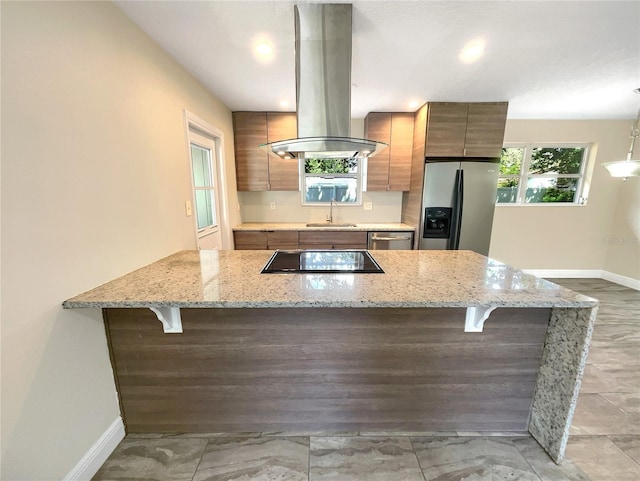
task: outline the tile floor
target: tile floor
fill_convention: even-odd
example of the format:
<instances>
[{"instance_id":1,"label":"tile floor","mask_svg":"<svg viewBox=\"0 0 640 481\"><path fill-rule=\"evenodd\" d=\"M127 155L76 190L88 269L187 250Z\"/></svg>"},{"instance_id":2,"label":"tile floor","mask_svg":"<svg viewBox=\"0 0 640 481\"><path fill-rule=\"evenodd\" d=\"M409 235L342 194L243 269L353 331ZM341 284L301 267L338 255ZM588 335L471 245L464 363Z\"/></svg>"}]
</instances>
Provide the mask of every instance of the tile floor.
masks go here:
<instances>
[{"instance_id":1,"label":"tile floor","mask_svg":"<svg viewBox=\"0 0 640 481\"><path fill-rule=\"evenodd\" d=\"M200 481L504 481L640 481L640 292L598 279L554 279L558 283L601 301L587 366L573 423L565 461L559 466L554 464L527 433L337 433L331 435L311 433L265 433L174 435L127 435L93 479L97 481L117 480Z\"/></svg>"}]
</instances>

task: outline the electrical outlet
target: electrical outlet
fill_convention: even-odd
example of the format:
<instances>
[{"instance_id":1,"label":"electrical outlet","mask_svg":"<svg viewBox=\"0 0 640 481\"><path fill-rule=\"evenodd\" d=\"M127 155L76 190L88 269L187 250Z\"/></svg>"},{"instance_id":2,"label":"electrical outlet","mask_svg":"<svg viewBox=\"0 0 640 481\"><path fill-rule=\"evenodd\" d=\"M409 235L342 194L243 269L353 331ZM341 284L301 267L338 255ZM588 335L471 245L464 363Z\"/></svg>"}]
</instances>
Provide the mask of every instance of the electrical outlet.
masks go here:
<instances>
[{"instance_id":1,"label":"electrical outlet","mask_svg":"<svg viewBox=\"0 0 640 481\"><path fill-rule=\"evenodd\" d=\"M372 209L372 202L364 202L363 205L364 210L367 211L371 211Z\"/></svg>"},{"instance_id":2,"label":"electrical outlet","mask_svg":"<svg viewBox=\"0 0 640 481\"><path fill-rule=\"evenodd\" d=\"M192 206L190 201L188 200L186 201L185 202L185 212L187 217L191 216L192 214Z\"/></svg>"},{"instance_id":3,"label":"electrical outlet","mask_svg":"<svg viewBox=\"0 0 640 481\"><path fill-rule=\"evenodd\" d=\"M269 203L270 210L275 210L276 208L276 203L272 201L272 202Z\"/></svg>"}]
</instances>

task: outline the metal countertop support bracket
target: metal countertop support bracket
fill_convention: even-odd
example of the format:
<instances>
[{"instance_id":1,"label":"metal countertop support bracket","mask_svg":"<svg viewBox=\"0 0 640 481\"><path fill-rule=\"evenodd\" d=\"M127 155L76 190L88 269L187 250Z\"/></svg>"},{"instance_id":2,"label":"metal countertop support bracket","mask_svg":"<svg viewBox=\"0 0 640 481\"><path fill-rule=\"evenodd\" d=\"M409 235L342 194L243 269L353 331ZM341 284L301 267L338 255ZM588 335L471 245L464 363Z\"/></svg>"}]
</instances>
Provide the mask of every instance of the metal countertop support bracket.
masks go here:
<instances>
[{"instance_id":1,"label":"metal countertop support bracket","mask_svg":"<svg viewBox=\"0 0 640 481\"><path fill-rule=\"evenodd\" d=\"M162 324L163 326L164 333L182 333L183 331L181 320L180 307L150 307Z\"/></svg>"},{"instance_id":2,"label":"metal countertop support bracket","mask_svg":"<svg viewBox=\"0 0 640 481\"><path fill-rule=\"evenodd\" d=\"M483 327L485 322L489 316L496 308L496 306L491 306L489 307L467 307L465 322L465 327L464 332L483 332Z\"/></svg>"}]
</instances>

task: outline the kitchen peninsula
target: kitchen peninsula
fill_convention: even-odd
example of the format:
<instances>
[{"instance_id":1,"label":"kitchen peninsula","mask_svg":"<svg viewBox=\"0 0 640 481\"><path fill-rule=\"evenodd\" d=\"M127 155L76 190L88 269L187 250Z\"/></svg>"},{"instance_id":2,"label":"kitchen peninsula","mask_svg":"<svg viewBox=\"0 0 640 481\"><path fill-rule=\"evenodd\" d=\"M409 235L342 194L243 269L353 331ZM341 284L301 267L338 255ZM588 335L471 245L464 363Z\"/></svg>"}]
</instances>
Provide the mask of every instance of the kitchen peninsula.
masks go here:
<instances>
[{"instance_id":1,"label":"kitchen peninsula","mask_svg":"<svg viewBox=\"0 0 640 481\"><path fill-rule=\"evenodd\" d=\"M529 431L556 461L562 460L596 313L597 301L469 251L370 251L385 274L260 274L273 251L181 251L62 303L65 308L102 308L123 418L128 432L238 432Z\"/></svg>"}]
</instances>

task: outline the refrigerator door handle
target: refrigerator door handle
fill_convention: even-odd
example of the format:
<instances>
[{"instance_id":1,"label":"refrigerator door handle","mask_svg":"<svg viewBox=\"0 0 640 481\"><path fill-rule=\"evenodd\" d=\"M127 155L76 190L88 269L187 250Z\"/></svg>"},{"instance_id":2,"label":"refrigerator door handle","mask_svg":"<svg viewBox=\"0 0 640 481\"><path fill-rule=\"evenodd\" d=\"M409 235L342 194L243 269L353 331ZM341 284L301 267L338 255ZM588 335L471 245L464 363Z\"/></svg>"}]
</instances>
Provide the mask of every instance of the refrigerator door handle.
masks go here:
<instances>
[{"instance_id":1,"label":"refrigerator door handle","mask_svg":"<svg viewBox=\"0 0 640 481\"><path fill-rule=\"evenodd\" d=\"M463 206L463 195L464 185L463 170L459 168L456 172L454 187L452 207L451 233L448 244L448 250L457 250L459 247Z\"/></svg>"}]
</instances>

